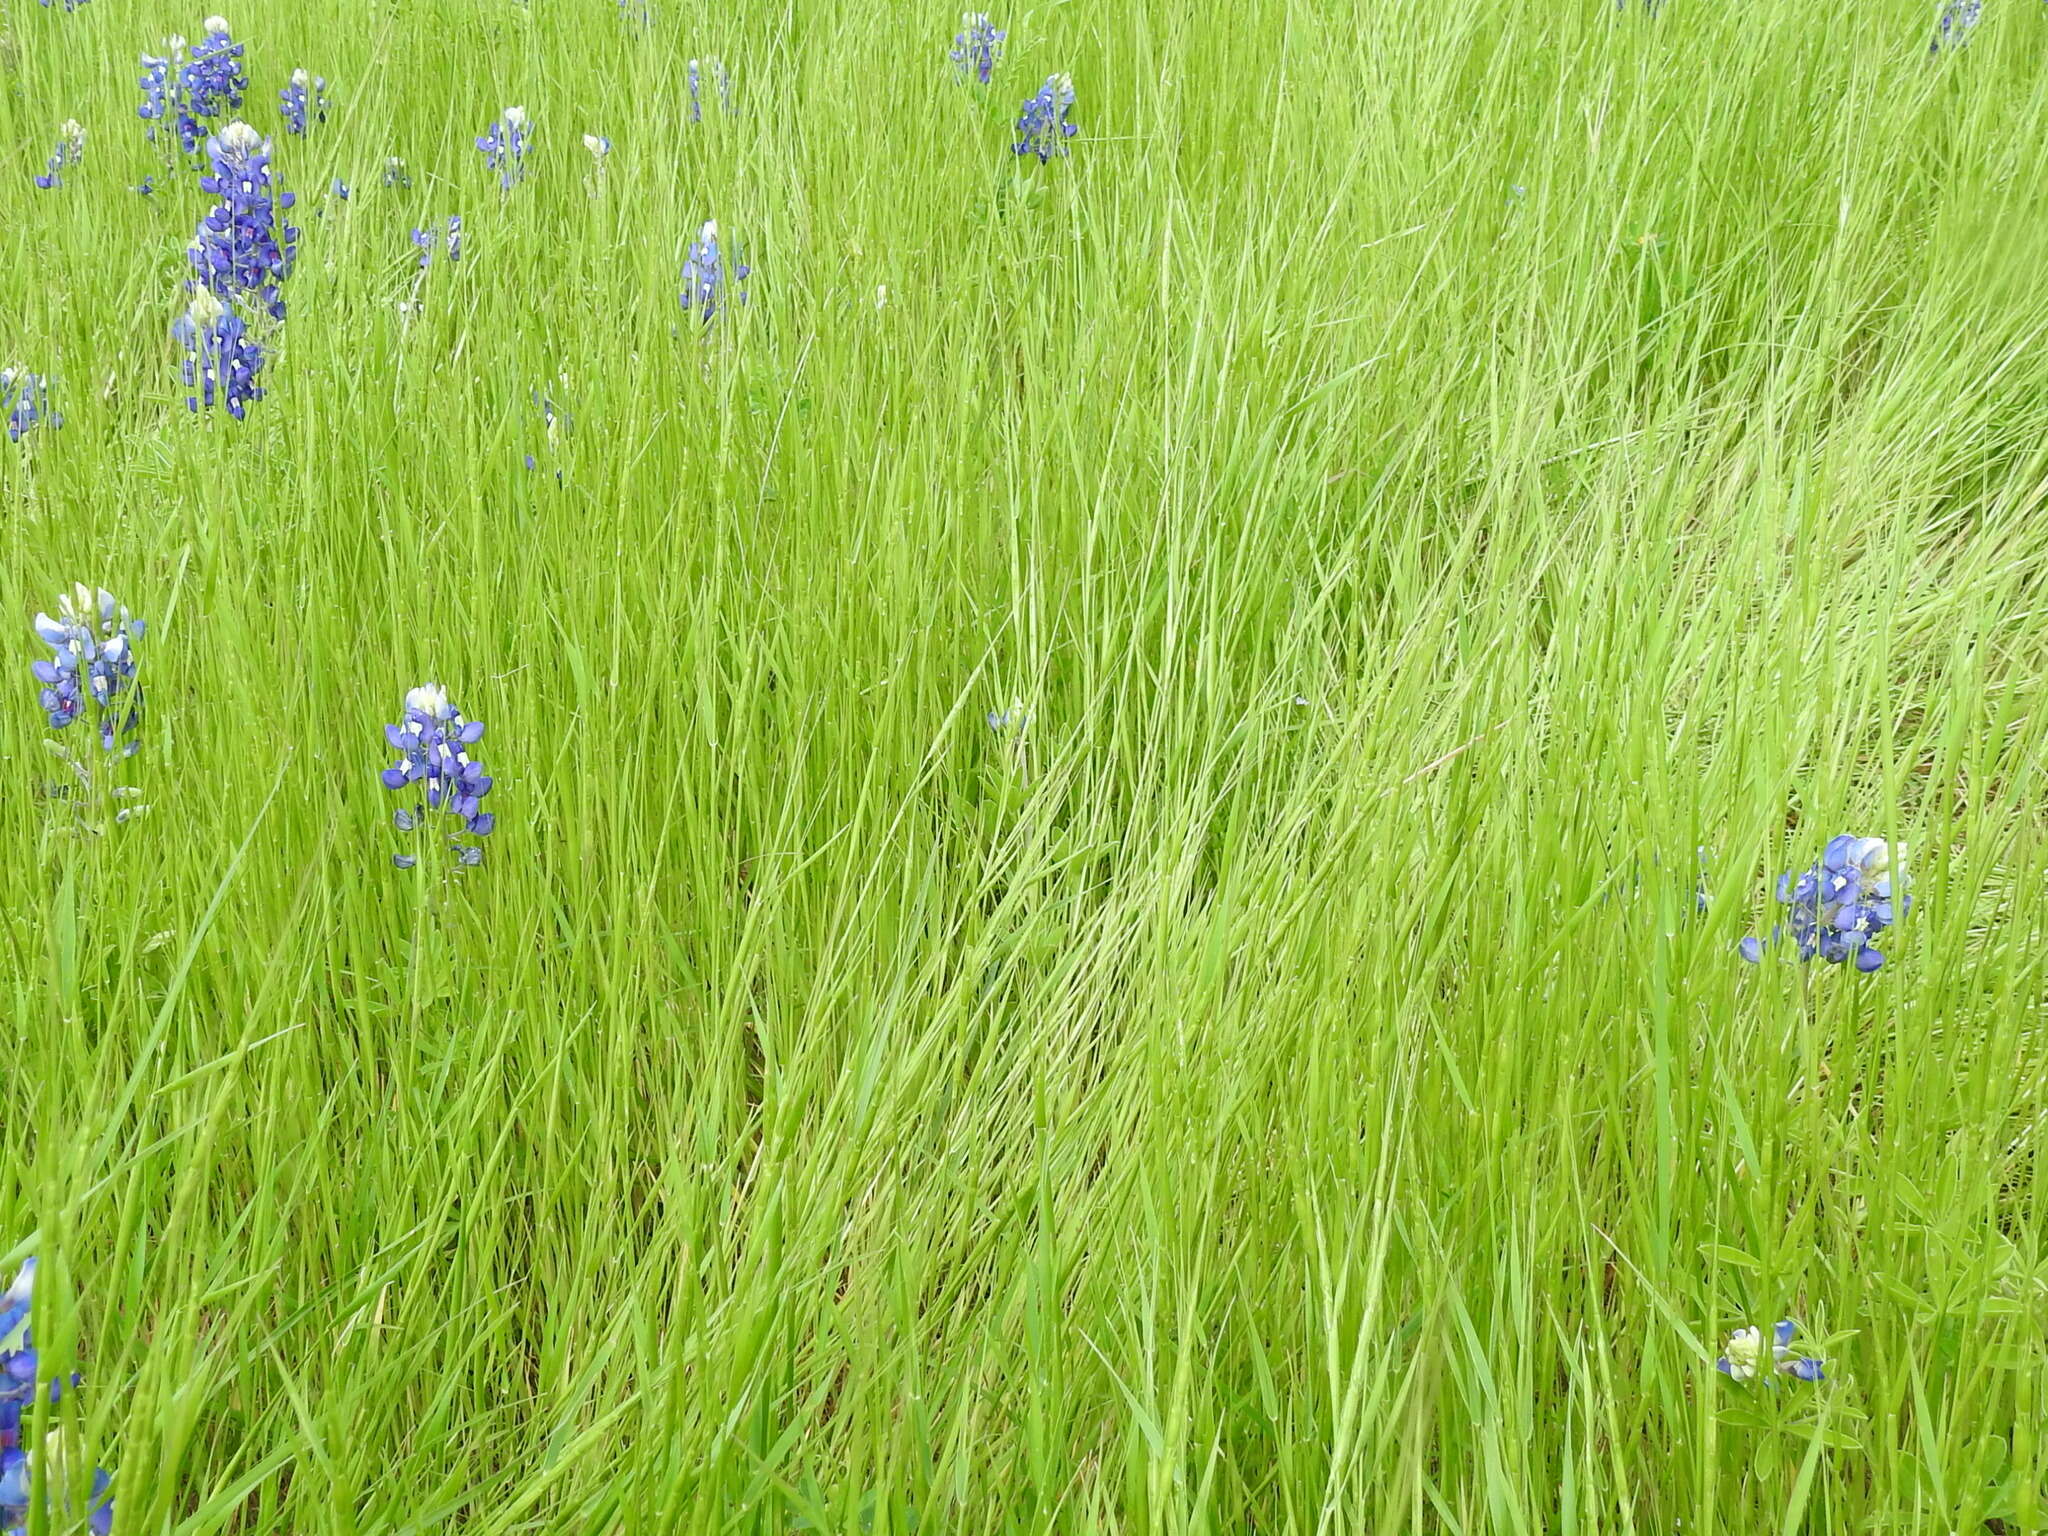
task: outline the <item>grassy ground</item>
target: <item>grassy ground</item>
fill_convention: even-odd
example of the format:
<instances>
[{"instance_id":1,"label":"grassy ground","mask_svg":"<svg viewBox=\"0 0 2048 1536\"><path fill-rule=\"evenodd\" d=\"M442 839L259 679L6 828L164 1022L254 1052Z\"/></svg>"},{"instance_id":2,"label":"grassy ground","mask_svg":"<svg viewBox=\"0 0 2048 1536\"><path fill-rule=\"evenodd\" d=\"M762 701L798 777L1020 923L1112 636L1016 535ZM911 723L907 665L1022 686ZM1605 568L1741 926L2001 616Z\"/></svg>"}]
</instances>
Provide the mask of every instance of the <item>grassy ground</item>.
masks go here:
<instances>
[{"instance_id":1,"label":"grassy ground","mask_svg":"<svg viewBox=\"0 0 2048 1536\"><path fill-rule=\"evenodd\" d=\"M951 76L952 12L836 1L623 14L609 0L272 6L232 14L265 130L293 66L328 77L335 111L276 155L304 232L281 348L245 424L188 416L168 329L205 193L153 160L134 112L136 53L202 21L151 0L7 6L0 56L0 353L50 376L64 424L0 446L0 544L12 702L0 713L1 985L13 1030L0 1096L0 1242L42 1254L45 1360L88 1373L61 1411L117 1474L123 1532L1946 1531L2048 1526L2041 1181L2048 864L2040 687L2048 664L2047 13L2004 0L1959 54L1930 62L1920 4L1382 7L1275 0L1045 4L999 16L1010 46L986 93ZM33 694L31 616L74 579L106 584L147 621L143 819L67 838ZM381 726L427 677L485 722L499 824L481 869L397 871ZM1844 829L1907 840L1918 902L1875 976L1734 952L1772 920L1771 885ZM1745 1387L1711 1368L1730 1329L1797 1317L1829 1380ZM712 217L753 267L749 302L705 329L677 304L684 245ZM1052 70L1072 71L1082 132L1065 163L1013 159L1015 108ZM470 141L516 101L538 135L528 180L503 198ZM732 67L733 107L689 122L683 62L715 52ZM464 259L418 270L408 229L461 214ZM91 135L61 190L33 187L61 119Z\"/></svg>"}]
</instances>

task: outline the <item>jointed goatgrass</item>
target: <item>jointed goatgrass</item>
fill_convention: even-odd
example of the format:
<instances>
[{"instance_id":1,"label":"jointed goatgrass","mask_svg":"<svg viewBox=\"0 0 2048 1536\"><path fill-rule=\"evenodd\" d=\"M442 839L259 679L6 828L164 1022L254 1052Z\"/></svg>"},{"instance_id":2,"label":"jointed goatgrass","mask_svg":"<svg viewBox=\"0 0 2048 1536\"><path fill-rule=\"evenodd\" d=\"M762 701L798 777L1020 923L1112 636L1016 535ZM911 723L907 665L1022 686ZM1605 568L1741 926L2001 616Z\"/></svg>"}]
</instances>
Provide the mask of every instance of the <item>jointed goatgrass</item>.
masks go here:
<instances>
[{"instance_id":1,"label":"jointed goatgrass","mask_svg":"<svg viewBox=\"0 0 2048 1536\"><path fill-rule=\"evenodd\" d=\"M1024 9L988 93L953 78L953 13L841 3L622 12L608 0L272 6L238 15L263 128L296 65L331 81L331 120L277 154L306 231L282 350L245 425L188 417L167 332L201 195L183 171L146 198L132 59L203 14L110 0L68 13L11 0L0 48L2 352L52 377L65 425L0 448L13 701L0 715L9 1050L0 1232L41 1253L45 1359L89 1374L60 1410L117 1473L122 1530L196 1533L979 1531L1924 1532L2043 1528L2042 1042L2048 401L2042 8L1997 5L1962 52L1930 64L1920 5L1343 7L1276 0ZM27 621L73 579L105 584L148 620L145 818L96 840L56 836ZM499 825L483 867L453 881L394 869L380 725L428 677L489 723ZM1734 956L1773 916L1768 887L1842 829L1905 839L1918 900L1875 978ZM1730 1328L1798 1317L1830 1380L1745 1389L1710 1369ZM706 331L677 302L682 251L707 217L746 250L752 297ZM1072 72L1083 133L1067 163L1013 163L1015 107L1054 71ZM529 110L532 174L503 198L470 143L508 102ZM684 62L717 52L734 71L734 109L687 123ZM61 191L29 180L66 116L92 135ZM463 215L464 259L418 272L409 229ZM571 418L550 446L536 389Z\"/></svg>"}]
</instances>

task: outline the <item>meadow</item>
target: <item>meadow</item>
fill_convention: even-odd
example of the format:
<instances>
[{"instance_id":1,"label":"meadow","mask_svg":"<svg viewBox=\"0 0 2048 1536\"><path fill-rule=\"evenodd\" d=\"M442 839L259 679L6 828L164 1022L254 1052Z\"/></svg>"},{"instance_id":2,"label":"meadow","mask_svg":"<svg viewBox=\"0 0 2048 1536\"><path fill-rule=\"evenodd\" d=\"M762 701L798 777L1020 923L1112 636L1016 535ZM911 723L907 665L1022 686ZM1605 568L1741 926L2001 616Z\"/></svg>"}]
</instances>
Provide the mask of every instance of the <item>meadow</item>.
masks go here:
<instances>
[{"instance_id":1,"label":"meadow","mask_svg":"<svg viewBox=\"0 0 2048 1536\"><path fill-rule=\"evenodd\" d=\"M2048 6L1999 0L1944 35L1918 2L1380 7L1334 0L1036 1L1005 14L988 84L954 64L955 12L824 0L714 8L659 0L302 0L227 13L247 92L205 126L259 129L297 234L276 319L231 293L265 359L243 419L186 397L194 231L218 200L166 121L138 118L138 57L205 22L160 0L0 5L0 363L39 380L37 419L0 444L0 919L0 1270L34 1254L37 1371L77 1387L15 1399L42 1486L32 1530L76 1529L89 1468L111 1469L116 1533L1449 1532L2012 1532L2048 1529L2048 1262L2040 1204L2048 937L2048 349ZM135 615L133 758L39 708L37 616L80 581ZM1887 840L1901 899L1876 969L1800 959L1775 890L1843 833ZM381 782L408 689L431 682L477 722L495 826L456 841ZM1820 1378L1715 1369L1737 1331L1786 1319ZM1051 75L1071 75L1073 137L1016 154L1019 110ZM299 135L279 107L295 68L326 82ZM716 306L703 305L705 222L722 242ZM518 104L519 155L478 149ZM68 119L84 148L39 187Z\"/></svg>"}]
</instances>

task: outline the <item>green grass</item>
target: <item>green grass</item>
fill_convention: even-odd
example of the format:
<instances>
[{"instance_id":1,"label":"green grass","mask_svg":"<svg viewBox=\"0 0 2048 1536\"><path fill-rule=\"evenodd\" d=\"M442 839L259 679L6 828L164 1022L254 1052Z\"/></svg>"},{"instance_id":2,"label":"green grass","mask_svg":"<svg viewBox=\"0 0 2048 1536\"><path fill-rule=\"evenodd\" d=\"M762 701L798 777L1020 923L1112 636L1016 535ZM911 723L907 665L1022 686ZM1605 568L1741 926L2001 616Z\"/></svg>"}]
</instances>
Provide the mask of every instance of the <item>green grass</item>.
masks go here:
<instances>
[{"instance_id":1,"label":"green grass","mask_svg":"<svg viewBox=\"0 0 2048 1536\"><path fill-rule=\"evenodd\" d=\"M60 1414L117 1476L124 1533L989 1531L1908 1532L2048 1529L2042 1212L2048 647L2048 12L1995 0L1967 51L1931 65L1921 4L1391 7L1266 0L1029 5L987 94L950 78L947 8L662 5L644 34L605 0L282 4L237 12L261 127L294 65L332 81L331 121L277 154L305 231L281 350L245 425L187 415L168 326L202 195L183 171L146 199L134 57L204 13L100 0L73 14L8 0L0 49L0 353L51 375L65 424L0 449L8 697L0 716L0 997L13 1024L0 1096L0 1246L41 1253L45 1361L88 1373ZM107 585L149 622L143 818L96 838L58 836L28 619L74 579ZM1907 840L1918 901L1877 976L1736 959L1776 880L1844 829ZM500 824L479 871L396 871L381 726L426 677L486 722ZM1710 1368L1727 1331L1785 1315L1829 1358L1825 1385L1743 1389ZM705 332L676 302L684 244L711 217L755 266L748 304ZM1072 71L1083 133L1065 164L1013 161L1015 106L1052 70ZM515 101L539 134L532 177L502 200L470 140ZM686 123L683 62L716 52L733 67L736 110ZM407 230L458 212L468 250L419 277ZM33 188L59 120L92 135L66 188ZM1016 698L1032 717L1020 741L983 723ZM550 448L532 391L574 417ZM595 179L581 133L616 143Z\"/></svg>"}]
</instances>

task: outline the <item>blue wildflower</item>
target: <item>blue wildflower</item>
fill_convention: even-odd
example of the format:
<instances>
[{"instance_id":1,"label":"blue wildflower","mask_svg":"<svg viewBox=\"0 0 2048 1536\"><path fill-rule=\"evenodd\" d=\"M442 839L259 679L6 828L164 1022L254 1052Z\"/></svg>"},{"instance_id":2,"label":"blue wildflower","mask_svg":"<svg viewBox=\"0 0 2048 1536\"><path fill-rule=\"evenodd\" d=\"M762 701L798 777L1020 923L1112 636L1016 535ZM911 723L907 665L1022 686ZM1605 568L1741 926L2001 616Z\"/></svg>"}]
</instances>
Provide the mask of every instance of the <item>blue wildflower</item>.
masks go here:
<instances>
[{"instance_id":1,"label":"blue wildflower","mask_svg":"<svg viewBox=\"0 0 2048 1536\"><path fill-rule=\"evenodd\" d=\"M612 148L612 142L607 136L585 133L582 137L583 145L592 156L599 169L603 169L606 160Z\"/></svg>"},{"instance_id":2,"label":"blue wildflower","mask_svg":"<svg viewBox=\"0 0 2048 1536\"><path fill-rule=\"evenodd\" d=\"M157 124L166 120L180 98L172 86L173 70L181 65L184 53L184 39L175 36L166 43L167 57L144 53L140 57L143 72L138 81L144 99L136 111L147 124L146 136L153 144L157 137Z\"/></svg>"},{"instance_id":3,"label":"blue wildflower","mask_svg":"<svg viewBox=\"0 0 2048 1536\"><path fill-rule=\"evenodd\" d=\"M706 323L714 319L721 305L726 302L728 285L736 302L745 303L744 283L751 270L735 253L731 269L727 269L720 248L717 221L706 221L698 239L690 245L683 272L683 289L681 300L685 308L699 312Z\"/></svg>"},{"instance_id":4,"label":"blue wildflower","mask_svg":"<svg viewBox=\"0 0 2048 1536\"><path fill-rule=\"evenodd\" d=\"M1078 133L1078 127L1067 119L1075 101L1071 78L1061 73L1049 77L1039 91L1025 103L1018 120L1013 152L1020 156L1034 152L1043 164L1055 154L1065 155L1069 152L1064 141Z\"/></svg>"},{"instance_id":5,"label":"blue wildflower","mask_svg":"<svg viewBox=\"0 0 2048 1536\"><path fill-rule=\"evenodd\" d=\"M271 145L257 130L238 120L206 141L213 173L201 178L200 187L220 199L200 223L188 252L195 290L203 288L225 301L246 297L280 321L286 314L279 284L289 275L296 255L297 227L280 223L276 213L294 206L294 194L284 191L273 197L270 169Z\"/></svg>"},{"instance_id":6,"label":"blue wildflower","mask_svg":"<svg viewBox=\"0 0 2048 1536\"><path fill-rule=\"evenodd\" d=\"M999 61L1006 32L995 28L987 13L964 13L961 19L962 30L957 34L949 56L964 79L971 74L983 87L990 83L994 66Z\"/></svg>"},{"instance_id":7,"label":"blue wildflower","mask_svg":"<svg viewBox=\"0 0 2048 1536\"><path fill-rule=\"evenodd\" d=\"M502 191L509 191L525 174L524 158L528 151L530 138L527 115L521 106L506 107L487 134L474 139L476 146L485 156L487 167L498 174Z\"/></svg>"},{"instance_id":8,"label":"blue wildflower","mask_svg":"<svg viewBox=\"0 0 2048 1536\"><path fill-rule=\"evenodd\" d=\"M1938 18L1936 33L1930 44L1929 54L1936 57L1946 48L1952 52L1966 45L1972 32L1982 18L1982 0L1947 0Z\"/></svg>"},{"instance_id":9,"label":"blue wildflower","mask_svg":"<svg viewBox=\"0 0 2048 1536\"><path fill-rule=\"evenodd\" d=\"M181 147L186 154L195 154L208 135L210 120L240 108L249 85L242 64L244 45L233 41L226 19L216 16L204 22L204 39L192 48L191 59L178 70L176 100L178 112L176 125Z\"/></svg>"},{"instance_id":10,"label":"blue wildflower","mask_svg":"<svg viewBox=\"0 0 2048 1536\"><path fill-rule=\"evenodd\" d=\"M410 189L412 183L404 159L393 156L386 159L381 183L386 187L393 187L401 189Z\"/></svg>"},{"instance_id":11,"label":"blue wildflower","mask_svg":"<svg viewBox=\"0 0 2048 1536\"><path fill-rule=\"evenodd\" d=\"M719 58L712 56L703 60L689 59L686 72L690 107L691 122L701 122L701 74L707 71L713 78L722 111L730 111L730 77L726 67Z\"/></svg>"},{"instance_id":12,"label":"blue wildflower","mask_svg":"<svg viewBox=\"0 0 2048 1536\"><path fill-rule=\"evenodd\" d=\"M438 243L435 232L430 228L415 227L411 231L411 242L419 251L419 265L423 270L429 266ZM462 219L458 214L447 218L445 242L448 259L452 262L461 260Z\"/></svg>"},{"instance_id":13,"label":"blue wildflower","mask_svg":"<svg viewBox=\"0 0 2048 1536\"><path fill-rule=\"evenodd\" d=\"M394 811L393 824L402 833L424 829L429 813L438 810L461 824L445 838L460 865L480 864L482 847L461 841L462 834L481 839L492 832L496 817L481 808L494 783L468 752L486 733L483 722L465 719L440 686L429 683L406 692L402 722L384 727L388 743L401 754L397 763L380 773L385 788L401 791L423 788L424 802ZM418 862L417 855L397 854L392 859L399 868L411 868Z\"/></svg>"},{"instance_id":14,"label":"blue wildflower","mask_svg":"<svg viewBox=\"0 0 2048 1536\"><path fill-rule=\"evenodd\" d=\"M280 91L280 109L290 133L301 137L308 131L309 112L312 121L325 123L328 109L325 78L311 75L304 69L295 69L288 85Z\"/></svg>"},{"instance_id":15,"label":"blue wildflower","mask_svg":"<svg viewBox=\"0 0 2048 1536\"><path fill-rule=\"evenodd\" d=\"M80 583L72 594L60 597L57 617L38 612L33 626L38 637L52 649L52 658L31 663L33 675L42 686L39 701L52 729L64 729L90 711L103 749L131 757L138 748L142 695L136 680L136 648L145 627L106 591L89 589Z\"/></svg>"},{"instance_id":16,"label":"blue wildflower","mask_svg":"<svg viewBox=\"0 0 2048 1536\"><path fill-rule=\"evenodd\" d=\"M18 442L24 434L38 425L61 426L63 419L48 407L49 390L47 378L18 365L0 367L0 420L4 420L9 440Z\"/></svg>"},{"instance_id":17,"label":"blue wildflower","mask_svg":"<svg viewBox=\"0 0 2048 1536\"><path fill-rule=\"evenodd\" d=\"M156 188L154 176L145 176L140 183L131 189L142 196L152 196Z\"/></svg>"},{"instance_id":18,"label":"blue wildflower","mask_svg":"<svg viewBox=\"0 0 2048 1536\"><path fill-rule=\"evenodd\" d=\"M249 334L245 320L211 292L203 289L193 296L188 311L173 324L172 333L187 349L182 372L188 391L188 408L195 412L221 404L235 420L244 420L247 403L262 398L264 391L255 381L266 360L262 345Z\"/></svg>"},{"instance_id":19,"label":"blue wildflower","mask_svg":"<svg viewBox=\"0 0 2048 1536\"><path fill-rule=\"evenodd\" d=\"M61 123L55 148L47 163L47 174L34 176L34 183L38 188L47 190L62 186L62 170L81 163L86 136L84 129L74 118Z\"/></svg>"},{"instance_id":20,"label":"blue wildflower","mask_svg":"<svg viewBox=\"0 0 2048 1536\"><path fill-rule=\"evenodd\" d=\"M1853 960L1858 970L1871 973L1881 967L1885 958L1876 947L1877 938L1911 907L1912 898L1905 891L1905 849L1902 843L1895 854L1885 839L1844 834L1831 839L1818 862L1795 879L1790 874L1780 877L1777 899L1789 908L1788 920L1801 960L1821 959L1833 965ZM1756 964L1767 945L1781 937L1780 928L1768 940L1746 937L1738 947L1744 959Z\"/></svg>"},{"instance_id":21,"label":"blue wildflower","mask_svg":"<svg viewBox=\"0 0 2048 1536\"><path fill-rule=\"evenodd\" d=\"M1725 1347L1726 1352L1716 1360L1716 1369L1738 1381L1749 1381L1757 1378L1763 1359L1763 1343L1760 1329L1745 1327L1732 1332ZM1795 1355L1790 1346L1798 1330L1795 1322L1781 1319L1774 1327L1771 1351L1772 1372L1808 1382L1818 1382L1825 1379L1822 1359Z\"/></svg>"},{"instance_id":22,"label":"blue wildflower","mask_svg":"<svg viewBox=\"0 0 2048 1536\"><path fill-rule=\"evenodd\" d=\"M88 0L64 0L64 9L67 14L74 12L90 1ZM41 5L46 9L51 7L53 0L40 0Z\"/></svg>"},{"instance_id":23,"label":"blue wildflower","mask_svg":"<svg viewBox=\"0 0 2048 1536\"><path fill-rule=\"evenodd\" d=\"M351 196L351 189L345 180L338 177L332 180L330 189L332 196L341 201L348 201Z\"/></svg>"},{"instance_id":24,"label":"blue wildflower","mask_svg":"<svg viewBox=\"0 0 2048 1536\"><path fill-rule=\"evenodd\" d=\"M1008 709L988 712L985 718L990 729L1000 735L1006 735L1014 732L1021 736L1031 719L1021 700L1013 700Z\"/></svg>"},{"instance_id":25,"label":"blue wildflower","mask_svg":"<svg viewBox=\"0 0 2048 1536\"><path fill-rule=\"evenodd\" d=\"M34 1458L22 1445L22 1427L38 1394L38 1358L31 1326L35 1260L28 1258L0 1300L0 1523L11 1536L28 1529L35 1459L46 1463L42 1481L61 1485L67 1481L64 1465L66 1443L61 1431L52 1430ZM113 1515L109 1476L103 1469L94 1469L87 1524L95 1536L108 1536ZM50 1400L58 1400L62 1385L54 1379L43 1385Z\"/></svg>"}]
</instances>

